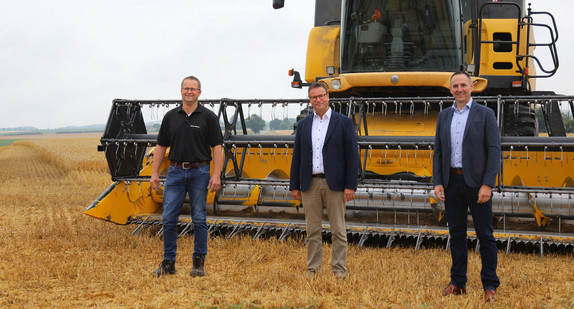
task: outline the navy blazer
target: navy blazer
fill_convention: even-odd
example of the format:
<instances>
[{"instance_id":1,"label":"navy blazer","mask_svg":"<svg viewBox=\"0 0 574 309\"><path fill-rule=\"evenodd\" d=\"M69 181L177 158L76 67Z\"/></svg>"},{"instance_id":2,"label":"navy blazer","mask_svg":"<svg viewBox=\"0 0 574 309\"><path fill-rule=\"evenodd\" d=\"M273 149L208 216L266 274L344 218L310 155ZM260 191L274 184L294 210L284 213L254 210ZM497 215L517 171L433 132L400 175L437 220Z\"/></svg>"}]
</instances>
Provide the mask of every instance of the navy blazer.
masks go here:
<instances>
[{"instance_id":1,"label":"navy blazer","mask_svg":"<svg viewBox=\"0 0 574 309\"><path fill-rule=\"evenodd\" d=\"M322 150L325 176L329 188L334 191L344 191L344 189L351 189L356 190L357 186L358 170L359 166L357 138L352 119L336 112L332 111L331 117L328 128L326 133L324 145ZM290 175L290 190L298 190L305 191L309 188L312 177L312 133L313 113L298 122L296 131Z\"/></svg>"},{"instance_id":2,"label":"navy blazer","mask_svg":"<svg viewBox=\"0 0 574 309\"><path fill-rule=\"evenodd\" d=\"M487 107L479 104L473 99L463 136L462 155L462 164L464 180L468 186L477 188L484 184L494 187L501 160L500 134L494 111ZM452 108L447 108L439 113L435 135L435 139L433 161L433 186L440 185L446 188L449 182L451 153L451 125L454 109Z\"/></svg>"}]
</instances>

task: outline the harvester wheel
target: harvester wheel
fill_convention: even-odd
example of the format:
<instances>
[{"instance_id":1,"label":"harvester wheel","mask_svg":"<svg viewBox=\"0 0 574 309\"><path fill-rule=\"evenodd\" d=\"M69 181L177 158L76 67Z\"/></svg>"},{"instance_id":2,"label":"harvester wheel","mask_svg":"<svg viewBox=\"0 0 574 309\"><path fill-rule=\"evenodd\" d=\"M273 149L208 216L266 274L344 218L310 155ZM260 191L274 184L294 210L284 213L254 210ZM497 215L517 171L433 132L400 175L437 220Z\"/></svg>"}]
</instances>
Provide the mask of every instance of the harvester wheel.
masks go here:
<instances>
[{"instance_id":1,"label":"harvester wheel","mask_svg":"<svg viewBox=\"0 0 574 309\"><path fill-rule=\"evenodd\" d=\"M504 105L504 114L503 135L508 136L538 136L538 124L536 120L535 110L526 105Z\"/></svg>"}]
</instances>

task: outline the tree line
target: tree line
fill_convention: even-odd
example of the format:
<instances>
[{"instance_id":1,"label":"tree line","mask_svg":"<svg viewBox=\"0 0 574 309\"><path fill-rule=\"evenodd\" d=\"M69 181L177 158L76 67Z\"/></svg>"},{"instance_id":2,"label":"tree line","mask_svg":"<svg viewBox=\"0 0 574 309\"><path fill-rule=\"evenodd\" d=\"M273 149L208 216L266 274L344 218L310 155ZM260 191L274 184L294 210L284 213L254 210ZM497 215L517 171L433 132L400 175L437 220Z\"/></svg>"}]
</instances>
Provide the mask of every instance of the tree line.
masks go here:
<instances>
[{"instance_id":1,"label":"tree line","mask_svg":"<svg viewBox=\"0 0 574 309\"><path fill-rule=\"evenodd\" d=\"M245 119L246 128L250 129L256 134L260 132L266 128L267 122L258 115L257 114L253 114ZM269 130L287 130L292 129L296 119L286 118L282 119L276 118L268 122L268 126Z\"/></svg>"}]
</instances>

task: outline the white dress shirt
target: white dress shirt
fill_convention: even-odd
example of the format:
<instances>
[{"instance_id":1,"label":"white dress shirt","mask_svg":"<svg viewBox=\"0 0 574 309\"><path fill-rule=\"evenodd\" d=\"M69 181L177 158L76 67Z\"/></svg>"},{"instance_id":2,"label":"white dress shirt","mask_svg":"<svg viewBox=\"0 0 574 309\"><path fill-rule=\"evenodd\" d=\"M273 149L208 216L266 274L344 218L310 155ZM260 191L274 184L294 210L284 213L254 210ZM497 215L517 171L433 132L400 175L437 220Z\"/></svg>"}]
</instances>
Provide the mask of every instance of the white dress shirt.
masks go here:
<instances>
[{"instance_id":1,"label":"white dress shirt","mask_svg":"<svg viewBox=\"0 0 574 309\"><path fill-rule=\"evenodd\" d=\"M321 117L314 112L312 127L312 142L313 156L312 165L313 163L312 172L313 174L317 174L324 173L323 158L322 150L324 144L327 131L332 112L330 107L325 114Z\"/></svg>"}]
</instances>

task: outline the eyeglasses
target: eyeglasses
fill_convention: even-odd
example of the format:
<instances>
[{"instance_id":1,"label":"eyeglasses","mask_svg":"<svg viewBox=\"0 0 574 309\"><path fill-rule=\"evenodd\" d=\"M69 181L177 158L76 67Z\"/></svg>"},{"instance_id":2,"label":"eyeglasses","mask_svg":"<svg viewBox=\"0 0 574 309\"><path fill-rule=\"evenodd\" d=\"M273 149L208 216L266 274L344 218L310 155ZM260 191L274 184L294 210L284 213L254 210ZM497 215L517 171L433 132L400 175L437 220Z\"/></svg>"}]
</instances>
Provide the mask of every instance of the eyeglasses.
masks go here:
<instances>
[{"instance_id":1,"label":"eyeglasses","mask_svg":"<svg viewBox=\"0 0 574 309\"><path fill-rule=\"evenodd\" d=\"M194 88L182 88L181 90L184 92L190 92L188 91L196 92L194 91L199 91L202 89Z\"/></svg>"},{"instance_id":2,"label":"eyeglasses","mask_svg":"<svg viewBox=\"0 0 574 309\"><path fill-rule=\"evenodd\" d=\"M309 97L311 101L319 99L322 99L326 97L328 95L326 94L320 94L322 95L312 96Z\"/></svg>"}]
</instances>

